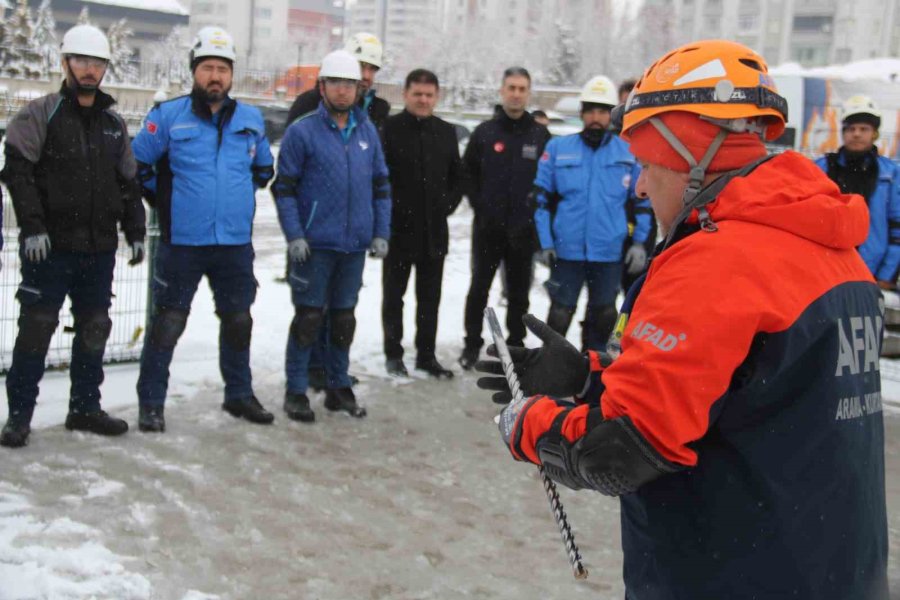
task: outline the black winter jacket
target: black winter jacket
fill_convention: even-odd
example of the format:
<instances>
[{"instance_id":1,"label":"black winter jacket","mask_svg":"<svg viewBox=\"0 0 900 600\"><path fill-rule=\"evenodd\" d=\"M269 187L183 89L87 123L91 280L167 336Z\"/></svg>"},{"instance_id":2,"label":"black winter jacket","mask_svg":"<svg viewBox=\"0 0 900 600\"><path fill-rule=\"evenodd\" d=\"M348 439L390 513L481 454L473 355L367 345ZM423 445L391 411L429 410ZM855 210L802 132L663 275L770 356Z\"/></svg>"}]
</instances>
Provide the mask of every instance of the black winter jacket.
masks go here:
<instances>
[{"instance_id":1,"label":"black winter jacket","mask_svg":"<svg viewBox=\"0 0 900 600\"><path fill-rule=\"evenodd\" d=\"M405 110L386 119L383 131L383 144L386 162L389 169L393 206L391 216L391 252L409 260L447 255L448 235L447 218L460 203L463 171L454 127L436 116L421 120Z\"/></svg>"},{"instance_id":2,"label":"black winter jacket","mask_svg":"<svg viewBox=\"0 0 900 600\"><path fill-rule=\"evenodd\" d=\"M145 215L136 178L136 166L124 120L110 108L116 101L110 96L98 90L93 107L81 107L72 91L64 84L60 92L36 99L20 110L9 124L5 146L6 162L1 177L10 192L22 238L47 232L54 250L89 253L114 251L118 246L117 226L120 221L128 242L142 241L145 235Z\"/></svg>"},{"instance_id":3,"label":"black winter jacket","mask_svg":"<svg viewBox=\"0 0 900 600\"><path fill-rule=\"evenodd\" d=\"M538 162L551 135L545 127L536 122L528 112L514 121L501 108L492 119L477 126L468 143L463 159L468 175L467 196L476 216L476 228L504 230L509 239L535 240L533 216L535 207L529 197L536 174Z\"/></svg>"},{"instance_id":4,"label":"black winter jacket","mask_svg":"<svg viewBox=\"0 0 900 600\"><path fill-rule=\"evenodd\" d=\"M318 84L315 87L297 96L292 104L288 114L286 126L288 126L301 116L316 110L322 98ZM385 121L390 113L390 104L385 100L374 95L368 105L368 115L370 120L375 126L378 131L381 132ZM365 105L365 96L358 101L361 107Z\"/></svg>"}]
</instances>

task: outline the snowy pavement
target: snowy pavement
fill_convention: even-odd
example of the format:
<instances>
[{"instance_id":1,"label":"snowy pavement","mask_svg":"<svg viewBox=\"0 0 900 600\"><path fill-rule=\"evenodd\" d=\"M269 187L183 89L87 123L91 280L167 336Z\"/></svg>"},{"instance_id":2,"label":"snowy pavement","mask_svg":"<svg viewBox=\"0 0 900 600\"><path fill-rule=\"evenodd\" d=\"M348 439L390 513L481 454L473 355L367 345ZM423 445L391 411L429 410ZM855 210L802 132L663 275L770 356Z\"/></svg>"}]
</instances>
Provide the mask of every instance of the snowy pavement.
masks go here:
<instances>
[{"instance_id":1,"label":"snowy pavement","mask_svg":"<svg viewBox=\"0 0 900 600\"><path fill-rule=\"evenodd\" d=\"M164 436L131 432L122 438L106 439L63 430L68 386L67 373L49 373L43 383L31 445L21 450L0 452L0 600L68 599L175 600L271 598L324 600L379 599L521 598L528 599L583 597L621 600L623 595L617 501L596 494L561 492L591 577L581 584L573 580L535 469L511 461L499 443L492 418L497 408L474 387L475 374L462 374L454 363L462 344L462 307L469 280L468 209L451 218L451 253L447 260L438 341L438 358L458 372L453 382L436 382L416 373L407 380L391 380L384 375L380 320L380 262L369 260L357 316L360 324L352 353L352 371L362 379L356 391L370 416L362 421L325 413L321 394L312 397L318 420L314 426L289 422L281 411L284 347L292 310L287 286L274 280L283 270L283 245L269 194L260 194L255 237L259 286L252 351L256 391L263 403L277 413L275 426L263 427L235 420L220 410L221 388L215 341L219 330L208 288L200 288L187 329L176 351L167 415L169 430ZM900 417L887 416L888 491L894 596L900 598ZM108 368L103 407L136 424L135 365ZM405 311L408 366L412 367L414 316L410 303ZM547 314L547 298L536 284L531 305L537 315ZM6 398L0 398L0 419L6 419ZM538 266L536 281L544 281L547 271Z\"/></svg>"}]
</instances>

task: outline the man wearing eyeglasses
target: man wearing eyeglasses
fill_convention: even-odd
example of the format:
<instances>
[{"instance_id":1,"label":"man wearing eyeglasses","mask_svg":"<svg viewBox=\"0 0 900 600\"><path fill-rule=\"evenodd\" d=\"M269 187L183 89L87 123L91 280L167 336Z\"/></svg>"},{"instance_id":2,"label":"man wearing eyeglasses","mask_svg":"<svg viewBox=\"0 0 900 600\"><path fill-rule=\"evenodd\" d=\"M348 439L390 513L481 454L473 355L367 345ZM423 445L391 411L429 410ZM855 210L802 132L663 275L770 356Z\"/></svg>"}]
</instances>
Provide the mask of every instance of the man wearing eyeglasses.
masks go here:
<instances>
[{"instance_id":1,"label":"man wearing eyeglasses","mask_svg":"<svg viewBox=\"0 0 900 600\"><path fill-rule=\"evenodd\" d=\"M124 434L128 428L126 421L109 416L100 407L100 386L104 379L103 356L112 325L109 315L119 222L131 247L131 266L144 259L145 215L135 177L136 165L123 119L110 109L116 100L99 89L110 58L109 40L98 28L79 24L64 34L61 50L65 78L60 91L35 100L22 109L9 124L5 148L6 162L1 178L10 191L20 232L20 253L22 280L17 295L21 307L11 367L6 382L10 416L0 435L0 445L19 448L27 443L40 380L44 373L46 355L66 296L71 299L75 333L70 368L71 390L65 428L112 436Z\"/></svg>"},{"instance_id":2,"label":"man wearing eyeglasses","mask_svg":"<svg viewBox=\"0 0 900 600\"><path fill-rule=\"evenodd\" d=\"M355 417L364 417L367 411L356 403L348 373L350 348L356 325L354 311L361 285L366 249L374 257L383 259L387 255L390 230L391 199L387 168L376 128L356 103L361 72L358 60L345 50L337 50L323 59L319 75L319 88L323 99L316 110L297 120L287 129L278 158L278 174L272 188L282 229L287 240L290 263L289 281L295 312L288 338L286 358L287 387L284 407L288 418L309 422L315 420L308 398L310 356L326 317L329 323L325 359L327 385L325 406L328 410L345 412Z\"/></svg>"}]
</instances>

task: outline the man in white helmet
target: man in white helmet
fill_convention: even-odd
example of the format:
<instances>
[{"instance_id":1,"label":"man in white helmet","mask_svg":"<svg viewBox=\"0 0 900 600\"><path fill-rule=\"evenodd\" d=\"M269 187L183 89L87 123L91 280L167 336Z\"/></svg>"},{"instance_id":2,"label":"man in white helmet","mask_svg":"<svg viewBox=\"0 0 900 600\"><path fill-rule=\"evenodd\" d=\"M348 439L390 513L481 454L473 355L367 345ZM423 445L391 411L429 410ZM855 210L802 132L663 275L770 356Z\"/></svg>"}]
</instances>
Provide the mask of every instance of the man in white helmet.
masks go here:
<instances>
[{"instance_id":1,"label":"man in white helmet","mask_svg":"<svg viewBox=\"0 0 900 600\"><path fill-rule=\"evenodd\" d=\"M308 398L310 355L324 326L327 332L324 364L327 376L325 407L333 411L344 411L355 417L364 417L367 411L356 403L349 375L349 351L356 325L354 311L361 285L366 249L375 257L383 259L387 255L390 232L391 199L388 173L377 130L355 101L360 77L359 61L348 52L339 49L323 58L318 84L322 99L316 111L305 115L287 128L278 159L278 174L272 188L282 229L287 240L290 263L289 281L295 313L288 338L286 357L287 387L284 408L289 418L307 422L315 420Z\"/></svg>"},{"instance_id":2,"label":"man in white helmet","mask_svg":"<svg viewBox=\"0 0 900 600\"><path fill-rule=\"evenodd\" d=\"M390 113L391 105L385 100L377 96L373 87L375 77L383 63L383 48L379 39L371 33L357 33L348 39L344 49L359 60L360 73L358 105L380 133ZM310 387L319 390L326 389L326 375L324 365L325 347L328 341L323 329L323 333L310 358ZM318 85L296 97L290 109L286 122L287 127L298 118L317 109L322 97L320 89ZM351 381L355 384L356 378L351 375ZM290 269L289 260L286 271Z\"/></svg>"},{"instance_id":3,"label":"man in white helmet","mask_svg":"<svg viewBox=\"0 0 900 600\"><path fill-rule=\"evenodd\" d=\"M587 282L588 302L586 317L582 325L582 345L584 350L603 350L617 318L615 303L623 269L636 274L644 268L647 255L643 244L650 229L650 204L646 198L638 198L634 188L641 170L624 142L609 130L610 111L617 103L617 90L606 76L596 76L586 83L580 95L583 130L579 133L552 139L540 160L533 194L537 203L535 222L541 246L539 257L551 270L551 278L545 283L552 301L546 324L564 336L573 317L582 288ZM627 209L630 202L636 205L636 225L633 236L636 243L630 246L623 259L623 245L628 235Z\"/></svg>"},{"instance_id":4,"label":"man in white helmet","mask_svg":"<svg viewBox=\"0 0 900 600\"><path fill-rule=\"evenodd\" d=\"M100 410L100 386L103 380L103 353L113 324L109 317L119 223L131 248L131 265L141 262L144 256L145 216L136 179L136 166L124 120L110 108L116 101L99 89L110 58L109 41L98 28L81 24L66 32L61 46L62 66L65 78L60 91L32 101L17 114L8 126L5 149L6 161L2 179L11 193L19 227L22 281L17 294L21 307L12 364L6 379L10 418L0 434L0 445L14 447L26 445L48 347L58 323L58 314L67 295L71 300L75 329L70 370L72 384L66 428L106 435L120 435L128 431L127 423Z\"/></svg>"},{"instance_id":5,"label":"man in white helmet","mask_svg":"<svg viewBox=\"0 0 900 600\"><path fill-rule=\"evenodd\" d=\"M385 120L389 116L391 106L385 99L377 97L373 86L375 77L383 63L383 48L379 39L371 33L357 33L349 38L344 49L356 58L360 64L360 75L358 104L380 132ZM312 89L298 96L293 103L289 112L287 120L288 125L301 116L316 109L322 97L318 85Z\"/></svg>"},{"instance_id":6,"label":"man in white helmet","mask_svg":"<svg viewBox=\"0 0 900 600\"><path fill-rule=\"evenodd\" d=\"M850 97L843 105L842 124L843 145L838 151L819 158L816 162L840 188L842 192L860 194L866 201L870 214L869 234L866 240L859 248L860 254L881 288L886 290L895 289L900 262L900 177L897 166L888 157L880 156L875 144L881 122L881 115L871 98L861 95Z\"/></svg>"},{"instance_id":7,"label":"man in white helmet","mask_svg":"<svg viewBox=\"0 0 900 600\"><path fill-rule=\"evenodd\" d=\"M257 283L253 272L254 251L251 241L256 189L265 188L275 171L262 116L258 109L229 97L236 54L231 36L219 27L205 27L198 32L189 57L194 82L191 94L162 102L151 110L133 145L146 200L159 212L160 240L156 255L153 288L153 315L144 345L137 389L140 409L139 429L150 432L165 432L164 410L170 366L176 344L185 327L192 301L202 276L206 276L212 289L220 325L219 338L220 368L225 384L223 410L257 424L270 424L275 417L263 408L253 392L250 364L250 344L253 321L249 310L256 297Z\"/></svg>"}]
</instances>

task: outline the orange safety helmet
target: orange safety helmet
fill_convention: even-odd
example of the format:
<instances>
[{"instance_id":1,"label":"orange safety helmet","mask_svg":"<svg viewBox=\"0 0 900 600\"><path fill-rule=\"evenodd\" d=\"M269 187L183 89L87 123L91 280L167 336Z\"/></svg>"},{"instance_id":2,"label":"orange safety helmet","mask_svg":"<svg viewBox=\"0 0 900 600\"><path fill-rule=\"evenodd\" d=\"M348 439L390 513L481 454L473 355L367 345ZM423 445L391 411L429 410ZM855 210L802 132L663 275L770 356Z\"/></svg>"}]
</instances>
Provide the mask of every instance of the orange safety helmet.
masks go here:
<instances>
[{"instance_id":1,"label":"orange safety helmet","mask_svg":"<svg viewBox=\"0 0 900 600\"><path fill-rule=\"evenodd\" d=\"M784 131L788 109L786 100L778 94L765 61L759 54L739 43L723 40L707 40L689 43L670 52L647 69L630 94L621 113L622 124L621 137L627 141L633 128L662 113L673 111L683 111L696 114L731 131L755 131L764 139L770 141L778 138Z\"/></svg>"}]
</instances>

